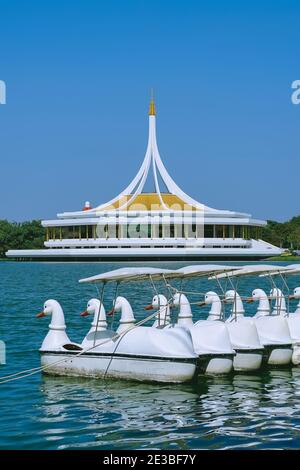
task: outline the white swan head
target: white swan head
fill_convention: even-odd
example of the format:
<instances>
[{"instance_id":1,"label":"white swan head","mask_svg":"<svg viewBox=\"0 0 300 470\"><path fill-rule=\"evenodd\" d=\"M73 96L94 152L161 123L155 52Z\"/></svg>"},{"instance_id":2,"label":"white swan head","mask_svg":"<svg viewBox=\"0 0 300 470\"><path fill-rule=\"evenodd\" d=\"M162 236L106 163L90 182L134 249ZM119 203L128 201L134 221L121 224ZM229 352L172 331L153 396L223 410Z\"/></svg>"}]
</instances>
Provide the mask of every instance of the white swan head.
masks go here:
<instances>
[{"instance_id":1,"label":"white swan head","mask_svg":"<svg viewBox=\"0 0 300 470\"><path fill-rule=\"evenodd\" d=\"M177 292L173 297L173 302L172 306L176 306L175 307L179 306L180 308L177 320L177 324L181 326L184 325L193 325L193 321L192 318L193 316L190 303L188 299L185 294L184 294Z\"/></svg>"},{"instance_id":2,"label":"white swan head","mask_svg":"<svg viewBox=\"0 0 300 470\"><path fill-rule=\"evenodd\" d=\"M153 296L152 303L144 308L147 310L154 309L158 309L161 307L165 307L168 305L168 301L166 297L164 295L160 294Z\"/></svg>"},{"instance_id":3,"label":"white swan head","mask_svg":"<svg viewBox=\"0 0 300 470\"><path fill-rule=\"evenodd\" d=\"M119 296L115 299L113 306L113 308L108 313L109 317L115 313L121 313L121 317L120 322L126 323L128 322L130 323L135 321L135 320L132 308L129 302L125 297Z\"/></svg>"},{"instance_id":4,"label":"white swan head","mask_svg":"<svg viewBox=\"0 0 300 470\"><path fill-rule=\"evenodd\" d=\"M144 310L149 310L153 309L157 310L156 319L153 325L151 326L155 327L159 327L166 326L170 321L170 306L167 299L164 295L160 294L153 296L152 303L144 308L146 309Z\"/></svg>"},{"instance_id":5,"label":"white swan head","mask_svg":"<svg viewBox=\"0 0 300 470\"><path fill-rule=\"evenodd\" d=\"M49 299L44 303L43 310L35 316L38 318L45 317L43 316L51 315L55 312L62 312L62 309L60 305L57 301L53 299Z\"/></svg>"},{"instance_id":6,"label":"white swan head","mask_svg":"<svg viewBox=\"0 0 300 470\"><path fill-rule=\"evenodd\" d=\"M204 299L204 303L207 305L213 304L215 302L220 302L220 298L219 298L218 294L212 291L210 291L206 293Z\"/></svg>"},{"instance_id":7,"label":"white swan head","mask_svg":"<svg viewBox=\"0 0 300 470\"><path fill-rule=\"evenodd\" d=\"M63 309L57 300L49 299L44 304L43 309L37 316L38 318L46 316L51 316L51 321L49 325L49 330L41 346L41 350L51 350L56 349L65 344L70 343L70 340L66 334L66 327Z\"/></svg>"},{"instance_id":8,"label":"white swan head","mask_svg":"<svg viewBox=\"0 0 300 470\"><path fill-rule=\"evenodd\" d=\"M80 314L83 317L90 315L94 315L92 324L92 328L97 326L102 328L100 329L106 329L107 325L106 320L106 313L103 304L101 304L99 299L93 298L88 301L86 310Z\"/></svg>"},{"instance_id":9,"label":"white swan head","mask_svg":"<svg viewBox=\"0 0 300 470\"><path fill-rule=\"evenodd\" d=\"M174 294L173 299L173 306L181 306L186 304L189 305L189 302L187 298L184 294L178 292Z\"/></svg>"},{"instance_id":10,"label":"white swan head","mask_svg":"<svg viewBox=\"0 0 300 470\"><path fill-rule=\"evenodd\" d=\"M228 290L225 294L225 302L228 303L233 303L236 299L240 298L239 294L234 290Z\"/></svg>"},{"instance_id":11,"label":"white swan head","mask_svg":"<svg viewBox=\"0 0 300 470\"><path fill-rule=\"evenodd\" d=\"M232 310L231 311L231 316L226 320L229 322L238 317L240 318L244 316L244 310L243 303L240 296L237 291L233 290L228 290L225 294L225 300L224 298L225 303L232 304L233 304Z\"/></svg>"},{"instance_id":12,"label":"white swan head","mask_svg":"<svg viewBox=\"0 0 300 470\"><path fill-rule=\"evenodd\" d=\"M293 292L293 295L290 296L290 299L300 299L300 287L296 287Z\"/></svg>"},{"instance_id":13,"label":"white swan head","mask_svg":"<svg viewBox=\"0 0 300 470\"><path fill-rule=\"evenodd\" d=\"M222 316L222 304L219 295L213 291L210 291L205 294L204 301L200 303L200 306L207 305L211 305L211 307L207 320L221 320Z\"/></svg>"},{"instance_id":14,"label":"white swan head","mask_svg":"<svg viewBox=\"0 0 300 470\"><path fill-rule=\"evenodd\" d=\"M252 292L252 299L253 301L268 300L268 299L267 295L265 291L261 289L254 289ZM250 298L249 300L251 300Z\"/></svg>"},{"instance_id":15,"label":"white swan head","mask_svg":"<svg viewBox=\"0 0 300 470\"><path fill-rule=\"evenodd\" d=\"M86 310L80 314L82 315L80 316L86 316L92 314L98 313L100 305L100 300L95 298L93 298L88 301ZM101 310L105 308L102 305L101 304Z\"/></svg>"}]
</instances>

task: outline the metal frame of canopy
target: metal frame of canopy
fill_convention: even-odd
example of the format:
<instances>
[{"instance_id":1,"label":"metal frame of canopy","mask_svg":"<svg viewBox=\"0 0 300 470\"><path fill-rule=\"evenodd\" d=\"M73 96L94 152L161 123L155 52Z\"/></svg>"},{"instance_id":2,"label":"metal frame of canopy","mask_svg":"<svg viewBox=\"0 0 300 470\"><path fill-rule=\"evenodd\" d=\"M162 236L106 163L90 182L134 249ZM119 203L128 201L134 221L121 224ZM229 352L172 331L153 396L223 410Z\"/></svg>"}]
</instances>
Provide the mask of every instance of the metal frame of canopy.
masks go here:
<instances>
[{"instance_id":1,"label":"metal frame of canopy","mask_svg":"<svg viewBox=\"0 0 300 470\"><path fill-rule=\"evenodd\" d=\"M223 273L228 270L232 271L240 268L238 267L219 265L191 265L174 270L146 267L129 267L121 268L97 275L79 280L79 283L102 284L101 293L97 287L100 304L101 306L103 304L104 292L106 284L110 282L115 282L116 286L113 303L112 311L113 311L118 293L118 288L120 283L135 282L141 282L149 280L156 295L159 295L154 282L160 280L164 281L166 287L170 298L168 301L171 306L171 301L173 297L172 290L179 292L183 289L178 290L171 286L167 281L174 279L180 279L181 283L186 279L198 277L206 277L218 273ZM97 326L100 313L100 309L99 309L97 321ZM97 328L96 326L95 336L96 338ZM200 294L196 292L193 294Z\"/></svg>"},{"instance_id":2,"label":"metal frame of canopy","mask_svg":"<svg viewBox=\"0 0 300 470\"><path fill-rule=\"evenodd\" d=\"M283 294L286 289L286 295L283 296L286 297L287 303L287 314L291 313L290 312L290 302L291 298L290 293L290 289L288 285L287 278L289 276L296 275L300 275L300 264L293 264L291 265L285 266L284 269L279 272L275 272L269 273L268 277L269 277L275 287L277 287L275 282L273 278L277 276L279 276L282 282L281 292L282 290ZM262 274L258 277L265 277L268 275L266 274ZM278 309L279 310L281 306L281 304L279 304Z\"/></svg>"},{"instance_id":3,"label":"metal frame of canopy","mask_svg":"<svg viewBox=\"0 0 300 470\"><path fill-rule=\"evenodd\" d=\"M235 293L237 293L238 279L242 277L257 275L260 277L268 277L272 288L278 288L274 281L273 276L277 275L281 275L289 271L288 267L279 266L275 265L246 265L238 270L231 272L222 273L215 276L215 279L219 280L222 279L227 278ZM237 280L236 285L234 285L233 280L235 277ZM280 312L280 303L277 311ZM214 279L211 276L210 279ZM234 305L236 303L234 299Z\"/></svg>"},{"instance_id":4,"label":"metal frame of canopy","mask_svg":"<svg viewBox=\"0 0 300 470\"><path fill-rule=\"evenodd\" d=\"M212 264L208 264L206 265L191 265L181 268L177 270L178 276L181 280L181 284L180 289L171 288L179 293L183 294L196 295L205 295L204 292L194 291L187 291L183 290L183 281L194 278L201 278L205 277L207 278L211 277L214 278L218 274L225 273L229 271L232 272L239 269L239 266L220 265ZM197 301L198 302L188 302L191 304L195 304L198 306L203 306L205 303ZM222 316L224 320L225 314L222 302ZM223 294L223 290L219 282L218 284L221 290Z\"/></svg>"},{"instance_id":5,"label":"metal frame of canopy","mask_svg":"<svg viewBox=\"0 0 300 470\"><path fill-rule=\"evenodd\" d=\"M121 268L87 278L79 280L80 283L102 284L101 294L98 288L97 289L101 307L103 304L104 293L106 284L110 282L116 282L116 287L113 300L112 312L113 318L111 325L111 329L113 327L114 317L114 311L120 283L133 282L141 282L149 280L155 293L158 294L154 283L154 281L163 280L168 288L165 276L166 276L170 279L178 276L176 270L160 269L161 268L142 267L138 268L134 267L128 267L124 268ZM94 344L95 344L100 311L99 307L94 339ZM157 312L150 316L153 317Z\"/></svg>"}]
</instances>

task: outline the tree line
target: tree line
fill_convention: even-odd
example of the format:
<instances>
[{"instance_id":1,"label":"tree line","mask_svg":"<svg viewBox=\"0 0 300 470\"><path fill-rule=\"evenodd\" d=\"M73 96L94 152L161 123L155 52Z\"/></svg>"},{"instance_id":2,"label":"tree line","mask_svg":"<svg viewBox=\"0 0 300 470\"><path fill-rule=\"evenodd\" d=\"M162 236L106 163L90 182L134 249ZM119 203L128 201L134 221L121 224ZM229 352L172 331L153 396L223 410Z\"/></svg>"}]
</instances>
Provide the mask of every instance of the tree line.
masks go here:
<instances>
[{"instance_id":1,"label":"tree line","mask_svg":"<svg viewBox=\"0 0 300 470\"><path fill-rule=\"evenodd\" d=\"M40 220L35 220L23 222L10 222L6 220L0 220L0 257L5 258L5 252L10 249L38 249L44 247L45 233L45 228L42 227ZM282 248L290 249L291 251L300 249L300 216L295 216L291 220L282 223L270 220L268 221L267 225L263 230L262 239Z\"/></svg>"},{"instance_id":2,"label":"tree line","mask_svg":"<svg viewBox=\"0 0 300 470\"><path fill-rule=\"evenodd\" d=\"M40 220L33 220L20 223L18 222L10 222L6 220L0 220L0 258L4 258L7 250L12 249L34 249L43 248L45 237L45 230L42 226Z\"/></svg>"},{"instance_id":3,"label":"tree line","mask_svg":"<svg viewBox=\"0 0 300 470\"><path fill-rule=\"evenodd\" d=\"M262 236L263 240L267 241L273 244L282 248L286 248L292 250L300 250L300 216L296 216L286 222L280 223L272 220L268 220L267 225L263 230Z\"/></svg>"}]
</instances>

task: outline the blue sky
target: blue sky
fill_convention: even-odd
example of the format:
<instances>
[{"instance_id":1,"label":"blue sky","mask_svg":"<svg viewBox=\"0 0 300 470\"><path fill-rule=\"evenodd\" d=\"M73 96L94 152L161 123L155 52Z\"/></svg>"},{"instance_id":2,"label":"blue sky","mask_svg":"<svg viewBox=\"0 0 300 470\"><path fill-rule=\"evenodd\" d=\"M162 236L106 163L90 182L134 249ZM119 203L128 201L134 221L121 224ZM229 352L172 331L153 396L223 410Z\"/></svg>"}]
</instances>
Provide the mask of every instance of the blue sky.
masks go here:
<instances>
[{"instance_id":1,"label":"blue sky","mask_svg":"<svg viewBox=\"0 0 300 470\"><path fill-rule=\"evenodd\" d=\"M122 190L135 174L143 158L147 139L147 114L150 88L154 86L157 108L157 130L160 153L171 175L182 188L193 197L213 207L252 213L255 217L284 220L299 213L299 143L300 107L291 103L291 82L300 78L299 48L300 44L300 3L295 1L198 1L154 0L66 1L0 0L0 78L7 84L7 105L0 105L0 157L1 161L0 218L19 220L54 217L57 212L80 209L86 199L94 205L108 200Z\"/></svg>"}]
</instances>

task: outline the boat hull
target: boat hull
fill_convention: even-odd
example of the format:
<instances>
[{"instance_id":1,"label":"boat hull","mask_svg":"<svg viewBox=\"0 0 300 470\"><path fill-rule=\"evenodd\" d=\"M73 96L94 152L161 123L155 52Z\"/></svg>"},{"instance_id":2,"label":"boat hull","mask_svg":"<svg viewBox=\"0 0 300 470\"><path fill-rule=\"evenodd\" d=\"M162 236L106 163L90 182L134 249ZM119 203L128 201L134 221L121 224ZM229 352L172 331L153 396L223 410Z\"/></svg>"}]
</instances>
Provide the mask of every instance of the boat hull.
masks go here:
<instances>
[{"instance_id":1,"label":"boat hull","mask_svg":"<svg viewBox=\"0 0 300 470\"><path fill-rule=\"evenodd\" d=\"M231 372L232 371L233 363L233 356L231 355L226 355L220 356L214 355L210 358L206 361L206 362L200 359L199 363L200 363L199 371L206 374L211 375L227 374Z\"/></svg>"},{"instance_id":2,"label":"boat hull","mask_svg":"<svg viewBox=\"0 0 300 470\"><path fill-rule=\"evenodd\" d=\"M236 354L233 361L233 365L234 371L243 372L249 372L257 370L261 368L263 359L263 349L257 350L249 350L243 349L245 350L236 350Z\"/></svg>"},{"instance_id":3,"label":"boat hull","mask_svg":"<svg viewBox=\"0 0 300 470\"><path fill-rule=\"evenodd\" d=\"M41 352L41 362L42 366L48 366L42 372L53 375L76 376L97 378L102 379L107 378L111 378L149 382L182 383L192 381L195 375L197 359L174 358L170 358L143 356L133 356L118 354L113 355L97 353L84 353L80 355L70 353L47 351Z\"/></svg>"},{"instance_id":4,"label":"boat hull","mask_svg":"<svg viewBox=\"0 0 300 470\"><path fill-rule=\"evenodd\" d=\"M296 366L300 365L300 342L296 342L298 343L293 343L293 348L292 361L293 365L297 365Z\"/></svg>"},{"instance_id":5,"label":"boat hull","mask_svg":"<svg viewBox=\"0 0 300 470\"><path fill-rule=\"evenodd\" d=\"M271 344L273 345L265 345L264 363L269 366L286 366L291 364L293 352L292 346L290 344L284 345L277 345Z\"/></svg>"}]
</instances>

